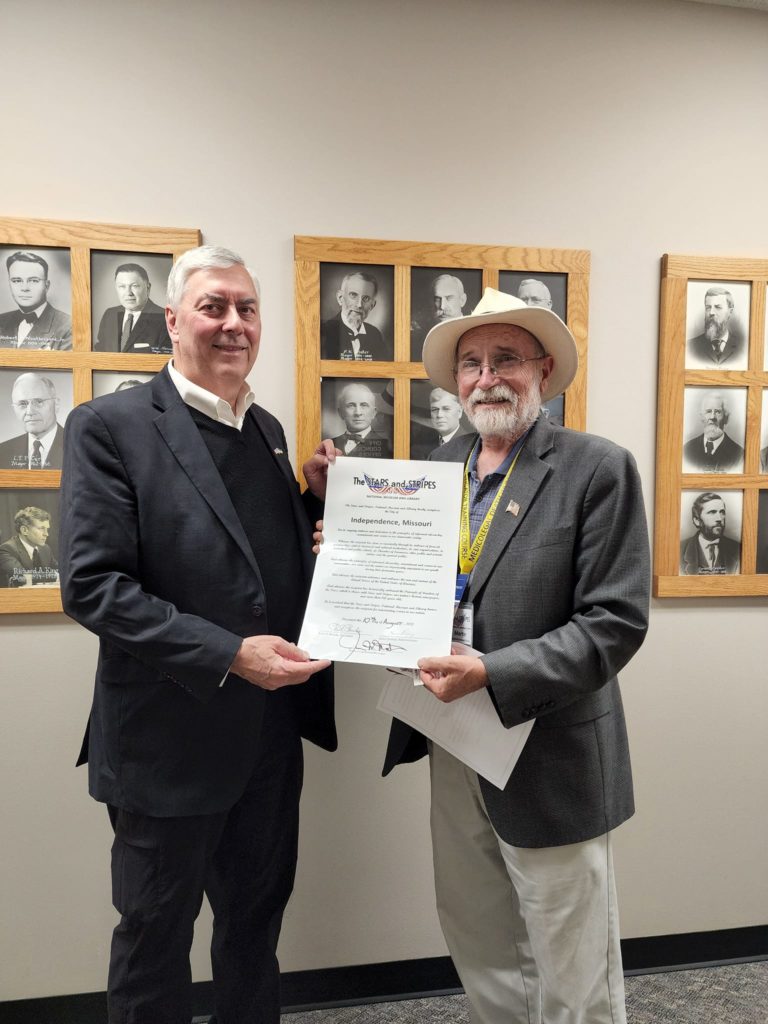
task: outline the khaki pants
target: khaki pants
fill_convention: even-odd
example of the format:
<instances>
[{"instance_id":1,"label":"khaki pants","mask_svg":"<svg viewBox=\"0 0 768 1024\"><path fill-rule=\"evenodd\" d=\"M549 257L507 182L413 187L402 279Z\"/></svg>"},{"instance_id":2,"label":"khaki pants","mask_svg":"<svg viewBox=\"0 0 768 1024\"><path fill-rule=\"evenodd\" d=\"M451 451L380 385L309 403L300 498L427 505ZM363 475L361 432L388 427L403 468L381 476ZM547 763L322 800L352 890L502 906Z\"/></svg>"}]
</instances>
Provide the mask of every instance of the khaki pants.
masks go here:
<instances>
[{"instance_id":1,"label":"khaki pants","mask_svg":"<svg viewBox=\"0 0 768 1024\"><path fill-rule=\"evenodd\" d=\"M476 773L436 745L429 744L432 790L431 820L438 914L448 947L471 1006L471 1022L481 1024L626 1024L617 906L609 833L582 843L539 849L513 847L499 839L488 818Z\"/></svg>"}]
</instances>

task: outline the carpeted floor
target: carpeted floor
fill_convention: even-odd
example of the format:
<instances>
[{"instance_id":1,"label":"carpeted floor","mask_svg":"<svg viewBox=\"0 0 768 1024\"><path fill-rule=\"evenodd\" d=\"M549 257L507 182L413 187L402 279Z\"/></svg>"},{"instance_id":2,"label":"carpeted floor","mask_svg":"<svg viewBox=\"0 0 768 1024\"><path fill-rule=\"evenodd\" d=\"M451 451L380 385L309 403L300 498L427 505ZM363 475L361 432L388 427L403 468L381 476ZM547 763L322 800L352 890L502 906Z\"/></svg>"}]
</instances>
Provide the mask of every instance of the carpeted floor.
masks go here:
<instances>
[{"instance_id":1,"label":"carpeted floor","mask_svg":"<svg viewBox=\"0 0 768 1024\"><path fill-rule=\"evenodd\" d=\"M628 1024L768 1024L768 961L735 965L626 977ZM446 996L295 1013L283 1015L281 1024L432 1024L469 1024L469 1014L465 996Z\"/></svg>"}]
</instances>

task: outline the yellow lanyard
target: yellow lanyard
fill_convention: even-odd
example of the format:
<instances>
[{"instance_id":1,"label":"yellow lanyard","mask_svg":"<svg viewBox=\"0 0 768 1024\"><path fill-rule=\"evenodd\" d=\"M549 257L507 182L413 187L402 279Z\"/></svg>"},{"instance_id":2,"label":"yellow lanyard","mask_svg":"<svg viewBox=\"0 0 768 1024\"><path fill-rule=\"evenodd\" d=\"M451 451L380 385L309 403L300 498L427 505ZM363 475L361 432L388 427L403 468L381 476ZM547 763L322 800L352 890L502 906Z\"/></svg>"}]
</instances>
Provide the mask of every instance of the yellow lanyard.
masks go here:
<instances>
[{"instance_id":1,"label":"yellow lanyard","mask_svg":"<svg viewBox=\"0 0 768 1024\"><path fill-rule=\"evenodd\" d=\"M479 559L481 553L496 510L509 478L515 466L521 450L522 446L516 454L476 535L474 541L470 541L471 536L470 521L470 492L469 467L471 460L471 453L465 468L460 528L459 549L459 568L461 573L470 573Z\"/></svg>"}]
</instances>

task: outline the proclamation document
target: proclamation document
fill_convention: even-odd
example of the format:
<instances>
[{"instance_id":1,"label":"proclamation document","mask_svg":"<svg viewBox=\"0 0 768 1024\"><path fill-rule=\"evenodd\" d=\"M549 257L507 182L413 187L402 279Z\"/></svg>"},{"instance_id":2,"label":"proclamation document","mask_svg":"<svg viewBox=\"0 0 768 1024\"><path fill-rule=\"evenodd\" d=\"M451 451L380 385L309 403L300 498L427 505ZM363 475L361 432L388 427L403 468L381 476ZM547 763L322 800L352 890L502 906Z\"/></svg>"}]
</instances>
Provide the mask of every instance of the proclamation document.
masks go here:
<instances>
[{"instance_id":1,"label":"proclamation document","mask_svg":"<svg viewBox=\"0 0 768 1024\"><path fill-rule=\"evenodd\" d=\"M329 467L324 522L324 540L316 565L298 645L314 658L415 669L420 657L450 655L456 577L463 466L459 463L353 458L339 458Z\"/></svg>"}]
</instances>

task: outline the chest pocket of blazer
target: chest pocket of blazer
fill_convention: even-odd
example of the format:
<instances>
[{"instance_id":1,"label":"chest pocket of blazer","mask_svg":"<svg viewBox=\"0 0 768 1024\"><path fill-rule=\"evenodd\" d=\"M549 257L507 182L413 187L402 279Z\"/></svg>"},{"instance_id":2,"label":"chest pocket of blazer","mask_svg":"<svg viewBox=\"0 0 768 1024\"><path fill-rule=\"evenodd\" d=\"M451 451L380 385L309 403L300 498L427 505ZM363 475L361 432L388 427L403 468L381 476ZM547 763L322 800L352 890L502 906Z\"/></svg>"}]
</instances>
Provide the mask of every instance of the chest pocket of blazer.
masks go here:
<instances>
[{"instance_id":1,"label":"chest pocket of blazer","mask_svg":"<svg viewBox=\"0 0 768 1024\"><path fill-rule=\"evenodd\" d=\"M571 523L543 528L534 519L527 523L522 524L520 529L512 539L513 550L532 550L540 548L562 545L572 546L576 532L576 523Z\"/></svg>"}]
</instances>

